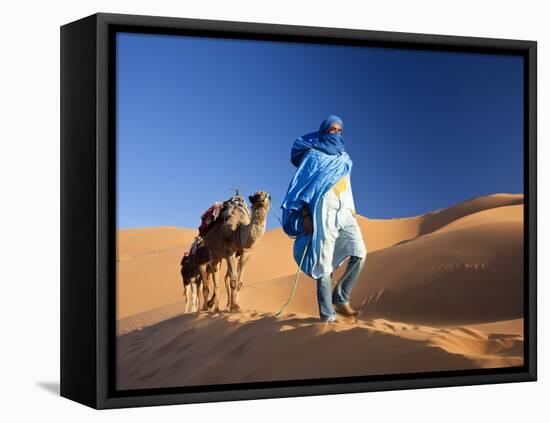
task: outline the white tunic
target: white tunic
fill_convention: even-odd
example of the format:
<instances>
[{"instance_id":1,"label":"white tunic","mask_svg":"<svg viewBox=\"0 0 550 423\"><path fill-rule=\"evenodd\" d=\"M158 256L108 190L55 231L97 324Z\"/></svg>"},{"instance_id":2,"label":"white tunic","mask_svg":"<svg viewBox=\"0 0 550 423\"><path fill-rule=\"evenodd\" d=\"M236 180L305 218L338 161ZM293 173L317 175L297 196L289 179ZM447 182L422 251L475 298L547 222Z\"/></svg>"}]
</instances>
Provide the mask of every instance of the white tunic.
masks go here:
<instances>
[{"instance_id":1,"label":"white tunic","mask_svg":"<svg viewBox=\"0 0 550 423\"><path fill-rule=\"evenodd\" d=\"M337 182L334 187L327 191L320 200L317 207L321 207L321 213L317 213L318 218L315 228L318 232L316 249L319 253L319 259L312 269L312 276L316 279L327 273L331 273L342 264L346 257L352 256L366 257L367 251L361 232L354 215L355 209L349 174Z\"/></svg>"}]
</instances>

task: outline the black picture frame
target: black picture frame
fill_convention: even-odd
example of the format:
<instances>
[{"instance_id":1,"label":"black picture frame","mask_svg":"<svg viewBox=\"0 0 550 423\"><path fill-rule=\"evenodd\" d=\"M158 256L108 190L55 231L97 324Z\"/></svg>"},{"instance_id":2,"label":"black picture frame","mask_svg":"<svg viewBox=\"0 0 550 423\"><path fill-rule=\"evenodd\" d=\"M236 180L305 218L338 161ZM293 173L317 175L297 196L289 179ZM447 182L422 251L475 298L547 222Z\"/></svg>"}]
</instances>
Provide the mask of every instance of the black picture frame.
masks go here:
<instances>
[{"instance_id":1,"label":"black picture frame","mask_svg":"<svg viewBox=\"0 0 550 423\"><path fill-rule=\"evenodd\" d=\"M537 43L528 41L450 36L208 20L98 13L61 27L61 395L94 408L111 408L359 392L512 382L535 381L537 377L537 323L536 318L537 278L536 255L537 223L536 147ZM121 391L114 390L115 284L115 174L116 170L115 127L114 37L117 31L163 34L198 35L213 37L263 40L275 40L449 51L461 51L521 55L524 59L524 186L525 205L524 258L525 267L524 318L524 367L411 374L277 382Z\"/></svg>"}]
</instances>

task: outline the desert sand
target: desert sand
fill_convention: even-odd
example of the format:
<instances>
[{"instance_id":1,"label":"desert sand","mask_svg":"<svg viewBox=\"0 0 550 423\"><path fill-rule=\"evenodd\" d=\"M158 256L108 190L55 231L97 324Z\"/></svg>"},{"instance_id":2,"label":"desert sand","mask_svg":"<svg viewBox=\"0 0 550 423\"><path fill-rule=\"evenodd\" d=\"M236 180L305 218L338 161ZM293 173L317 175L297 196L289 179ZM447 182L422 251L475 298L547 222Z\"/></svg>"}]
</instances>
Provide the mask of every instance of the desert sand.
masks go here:
<instances>
[{"instance_id":1,"label":"desert sand","mask_svg":"<svg viewBox=\"0 0 550 423\"><path fill-rule=\"evenodd\" d=\"M183 287L179 271L181 258L197 233L196 229L165 227L120 230L118 234L117 275L117 389L132 389L281 380L521 366L523 361L523 194L495 194L474 199L420 216L379 220L356 215L368 249L365 266L352 295L351 306L362 311L359 320L342 318L330 325L318 323L315 282L301 273L294 300L278 319L273 316L288 298L297 267L292 257L292 241L279 228L267 231L255 251L245 272L240 298L242 312L231 314L226 312L183 314ZM345 264L333 274L335 282L343 271ZM221 282L221 307L227 299Z\"/></svg>"}]
</instances>

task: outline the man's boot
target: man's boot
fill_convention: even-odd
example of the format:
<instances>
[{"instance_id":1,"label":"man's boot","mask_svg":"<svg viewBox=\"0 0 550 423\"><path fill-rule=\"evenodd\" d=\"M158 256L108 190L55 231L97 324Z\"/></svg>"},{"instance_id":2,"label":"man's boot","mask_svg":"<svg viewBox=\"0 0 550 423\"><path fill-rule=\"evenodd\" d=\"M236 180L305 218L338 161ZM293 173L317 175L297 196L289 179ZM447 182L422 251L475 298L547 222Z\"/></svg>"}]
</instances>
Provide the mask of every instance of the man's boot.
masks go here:
<instances>
[{"instance_id":1,"label":"man's boot","mask_svg":"<svg viewBox=\"0 0 550 423\"><path fill-rule=\"evenodd\" d=\"M336 312L343 315L348 316L356 316L359 312L351 308L351 306L347 303L344 304L333 304L333 306Z\"/></svg>"}]
</instances>

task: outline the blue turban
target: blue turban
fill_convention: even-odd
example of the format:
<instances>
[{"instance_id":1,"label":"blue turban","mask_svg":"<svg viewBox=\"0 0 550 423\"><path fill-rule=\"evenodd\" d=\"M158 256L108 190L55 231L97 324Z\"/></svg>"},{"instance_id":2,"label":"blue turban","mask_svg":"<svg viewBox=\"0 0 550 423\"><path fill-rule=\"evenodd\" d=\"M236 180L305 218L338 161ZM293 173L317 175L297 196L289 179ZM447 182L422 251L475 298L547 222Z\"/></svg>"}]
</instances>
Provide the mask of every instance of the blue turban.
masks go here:
<instances>
[{"instance_id":1,"label":"blue turban","mask_svg":"<svg viewBox=\"0 0 550 423\"><path fill-rule=\"evenodd\" d=\"M335 123L341 124L340 125L343 130L343 122L337 115L330 115L320 125L319 130L302 136L295 140L291 150L291 162L297 167L298 167L305 153L312 148L330 155L338 155L344 153L344 144L341 133L329 134L326 131Z\"/></svg>"}]
</instances>

